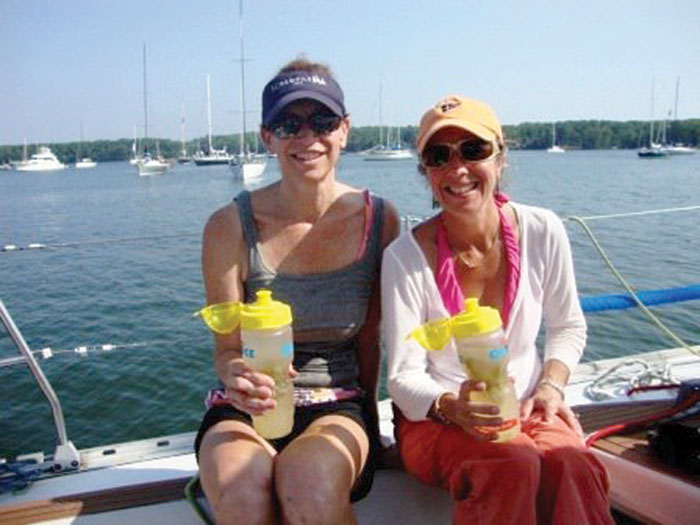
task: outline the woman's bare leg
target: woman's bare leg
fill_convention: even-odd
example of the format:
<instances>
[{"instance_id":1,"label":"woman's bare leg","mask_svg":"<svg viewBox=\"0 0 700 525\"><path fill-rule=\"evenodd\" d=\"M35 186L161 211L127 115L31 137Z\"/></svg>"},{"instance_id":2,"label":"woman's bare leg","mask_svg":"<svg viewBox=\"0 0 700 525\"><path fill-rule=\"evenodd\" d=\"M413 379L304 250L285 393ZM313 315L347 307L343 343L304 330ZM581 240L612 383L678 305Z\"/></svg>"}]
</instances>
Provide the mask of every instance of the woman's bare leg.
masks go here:
<instances>
[{"instance_id":1,"label":"woman's bare leg","mask_svg":"<svg viewBox=\"0 0 700 525\"><path fill-rule=\"evenodd\" d=\"M242 421L221 421L207 431L202 441L199 454L199 465L202 488L213 511L217 524L271 524L275 522L275 501L273 487L273 467L276 451L248 425Z\"/></svg>"},{"instance_id":2,"label":"woman's bare leg","mask_svg":"<svg viewBox=\"0 0 700 525\"><path fill-rule=\"evenodd\" d=\"M280 507L280 513L283 523L351 524L356 523L354 512L350 504L350 492L367 460L369 452L369 440L362 426L350 418L339 415L329 415L318 419L280 453L275 460L275 487Z\"/></svg>"}]
</instances>

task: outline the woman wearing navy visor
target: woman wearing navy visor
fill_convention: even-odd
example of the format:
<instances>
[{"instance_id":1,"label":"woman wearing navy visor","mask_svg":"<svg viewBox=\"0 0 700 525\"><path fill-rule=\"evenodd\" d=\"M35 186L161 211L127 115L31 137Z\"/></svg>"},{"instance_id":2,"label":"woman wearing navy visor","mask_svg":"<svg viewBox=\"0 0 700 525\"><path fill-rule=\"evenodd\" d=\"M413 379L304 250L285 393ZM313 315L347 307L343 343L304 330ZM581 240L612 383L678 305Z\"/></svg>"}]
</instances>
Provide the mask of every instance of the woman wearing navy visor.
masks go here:
<instances>
[{"instance_id":1,"label":"woman wearing navy visor","mask_svg":"<svg viewBox=\"0 0 700 525\"><path fill-rule=\"evenodd\" d=\"M289 437L267 441L253 430L250 415L258 415L273 406L273 379L249 369L242 363L240 333L215 337L214 362L221 387L210 392L209 405L195 442L202 484L218 523L355 523L351 502L365 496L371 485L378 440L376 393L379 368L379 272L383 248L398 235L399 221L394 207L375 196L337 180L337 163L347 142L350 123L345 109L343 92L327 67L301 58L286 64L263 90L261 136L270 154L276 154L282 179L252 192L245 191L211 216L204 230L202 262L207 303L254 300L257 289L270 288L276 299L292 305L294 338L295 425Z\"/></svg>"}]
</instances>

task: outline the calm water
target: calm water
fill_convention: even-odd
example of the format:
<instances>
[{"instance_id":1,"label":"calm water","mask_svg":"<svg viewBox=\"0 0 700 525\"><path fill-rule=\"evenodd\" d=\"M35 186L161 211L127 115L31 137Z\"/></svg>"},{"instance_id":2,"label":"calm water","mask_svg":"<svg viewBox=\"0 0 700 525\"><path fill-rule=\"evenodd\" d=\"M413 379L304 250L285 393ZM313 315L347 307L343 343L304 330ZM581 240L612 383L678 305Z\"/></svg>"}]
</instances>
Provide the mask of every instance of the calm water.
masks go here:
<instances>
[{"instance_id":1,"label":"calm water","mask_svg":"<svg viewBox=\"0 0 700 525\"><path fill-rule=\"evenodd\" d=\"M166 175L140 179L127 163L112 163L90 170L43 174L0 172L0 244L75 243L57 249L0 253L0 295L33 349L70 350L78 346L112 344L126 347L82 358L66 353L40 363L62 401L69 436L79 448L195 429L202 414L202 397L213 379L210 337L203 325L190 316L203 303L200 264L200 231L210 212L228 202L243 186L232 181L228 168L178 166ZM700 205L700 155L662 160L639 160L634 152L569 152L559 156L540 152L511 152L505 191L520 202L550 207L561 215L592 215ZM591 222L592 226L612 258L635 287L649 289L700 283L697 261L700 250L700 211ZM50 410L24 365L0 369L0 457L39 450L53 451L54 439ZM349 154L341 160L340 177L353 185L364 186L393 201L402 215L431 215L429 193L412 162L371 163ZM654 349L671 345L636 310L590 315L587 359ZM574 251L579 288L582 294L621 291L578 226L567 223ZM656 310L679 336L698 344L700 301L660 307ZM17 354L5 333L0 334L0 358ZM262 184L278 178L275 162L270 162Z\"/></svg>"}]
</instances>

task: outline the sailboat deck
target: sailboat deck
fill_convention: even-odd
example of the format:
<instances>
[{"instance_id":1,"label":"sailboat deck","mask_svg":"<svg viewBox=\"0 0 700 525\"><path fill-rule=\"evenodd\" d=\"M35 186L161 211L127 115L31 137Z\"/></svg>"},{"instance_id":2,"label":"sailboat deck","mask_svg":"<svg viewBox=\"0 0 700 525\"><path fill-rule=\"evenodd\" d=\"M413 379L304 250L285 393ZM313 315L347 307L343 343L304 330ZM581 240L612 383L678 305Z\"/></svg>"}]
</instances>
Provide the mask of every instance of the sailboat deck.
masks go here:
<instances>
[{"instance_id":1,"label":"sailboat deck","mask_svg":"<svg viewBox=\"0 0 700 525\"><path fill-rule=\"evenodd\" d=\"M668 475L700 488L700 476L690 474L679 468L672 467L663 462L651 449L647 439L645 430L628 431L602 438L591 445L596 449L646 468L658 473ZM655 415L670 409L675 403L671 400L645 401L632 403L613 403L606 405L589 405L577 407L574 410L587 434L610 425L629 422Z\"/></svg>"},{"instance_id":2,"label":"sailboat deck","mask_svg":"<svg viewBox=\"0 0 700 525\"><path fill-rule=\"evenodd\" d=\"M201 523L183 496L184 487L197 470L192 448L193 432L175 436L109 446L83 451L83 460L90 464L90 470L39 481L24 494L0 496L0 523L17 523L129 523L133 525L166 521L173 525ZM594 443L593 450L609 471L611 482L611 497L615 508L646 523L694 523L700 498L700 478L664 464L650 450L643 431L604 438ZM359 523L388 524L449 523L452 506L448 492L421 484L403 471L395 468L379 470L376 474L373 489L367 497L354 505ZM611 425L632 421L665 411L674 403L673 399L577 404L574 400L580 393L580 386L620 359L581 364L571 379L567 394L586 433ZM674 361L679 372L685 367L697 376L697 358L678 348L645 355L647 360L660 359ZM392 436L390 400L380 402L380 425L383 439Z\"/></svg>"}]
</instances>

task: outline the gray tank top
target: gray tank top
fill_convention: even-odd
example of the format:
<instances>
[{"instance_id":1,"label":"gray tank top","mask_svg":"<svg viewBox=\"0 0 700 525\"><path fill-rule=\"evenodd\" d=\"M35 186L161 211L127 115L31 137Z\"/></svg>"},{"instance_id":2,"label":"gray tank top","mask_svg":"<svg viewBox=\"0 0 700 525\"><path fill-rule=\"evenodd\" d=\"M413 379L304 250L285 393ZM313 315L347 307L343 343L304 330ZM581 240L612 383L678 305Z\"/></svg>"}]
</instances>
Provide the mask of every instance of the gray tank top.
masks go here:
<instances>
[{"instance_id":1,"label":"gray tank top","mask_svg":"<svg viewBox=\"0 0 700 525\"><path fill-rule=\"evenodd\" d=\"M346 388L359 386L358 343L358 334L365 321L373 285L378 277L381 263L381 244L384 200L371 195L373 206L372 221L363 254L351 264L340 269L318 274L292 275L279 274L269 269L264 262L259 249L257 230L252 212L249 191L242 191L236 198L245 241L249 250L249 275L244 285L246 303L254 301L257 290L262 288L271 289L275 299L291 305L295 343L294 367L301 373L294 383L300 387L341 387Z\"/></svg>"}]
</instances>

